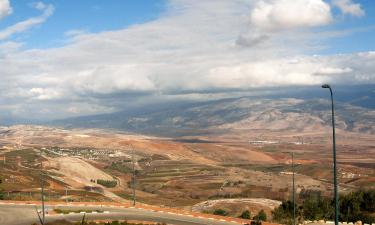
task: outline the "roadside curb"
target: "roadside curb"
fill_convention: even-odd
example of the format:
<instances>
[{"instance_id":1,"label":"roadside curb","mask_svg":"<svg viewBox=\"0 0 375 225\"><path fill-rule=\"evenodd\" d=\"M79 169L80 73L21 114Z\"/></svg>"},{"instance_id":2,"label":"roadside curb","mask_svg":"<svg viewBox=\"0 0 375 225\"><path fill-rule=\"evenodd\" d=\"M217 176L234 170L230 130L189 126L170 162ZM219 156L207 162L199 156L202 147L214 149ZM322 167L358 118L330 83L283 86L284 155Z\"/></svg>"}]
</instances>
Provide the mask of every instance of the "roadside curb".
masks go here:
<instances>
[{"instance_id":1,"label":"roadside curb","mask_svg":"<svg viewBox=\"0 0 375 225\"><path fill-rule=\"evenodd\" d=\"M249 224L250 221L237 218L218 216L219 215L200 214L202 213L191 212L169 208L161 208L154 206L142 204L143 207L129 205L129 204L110 203L106 204L100 203L102 204L96 204L91 202L89 203L70 203L52 202L48 202L47 206L52 207L80 207L78 206L87 207L102 207L113 208L132 209L143 210L151 212L155 212L174 215L192 217L201 219L214 220L224 222L236 223L241 225L245 224ZM13 205L34 206L39 206L41 202L22 202L0 201L0 205ZM69 215L77 214L110 214L110 211L96 212L91 212L87 213L83 211L81 212L75 212L69 213ZM57 215L68 215L68 214L58 213L60 214L51 214L48 216Z\"/></svg>"}]
</instances>

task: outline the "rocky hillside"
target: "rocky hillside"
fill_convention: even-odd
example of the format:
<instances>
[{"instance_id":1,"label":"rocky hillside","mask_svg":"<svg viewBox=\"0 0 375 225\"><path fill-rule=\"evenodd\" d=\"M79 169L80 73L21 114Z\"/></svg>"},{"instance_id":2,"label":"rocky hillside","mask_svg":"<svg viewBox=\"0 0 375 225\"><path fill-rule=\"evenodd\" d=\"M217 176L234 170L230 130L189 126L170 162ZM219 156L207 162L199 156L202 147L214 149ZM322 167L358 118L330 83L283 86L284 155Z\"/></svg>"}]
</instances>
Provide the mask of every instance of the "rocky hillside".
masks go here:
<instances>
[{"instance_id":1,"label":"rocky hillside","mask_svg":"<svg viewBox=\"0 0 375 225\"><path fill-rule=\"evenodd\" d=\"M179 136L195 134L203 134L234 129L274 130L279 131L297 131L301 132L305 131L329 129L331 121L330 101L325 99L299 99L295 98L265 99L242 97L199 103L182 104L177 107L170 107L154 111L120 112L109 114L68 119L53 122L53 125L68 127L101 128L110 128L133 132L165 136ZM336 122L338 129L349 131L375 134L375 111L374 109L357 106L348 103L337 101L335 106L336 108Z\"/></svg>"}]
</instances>

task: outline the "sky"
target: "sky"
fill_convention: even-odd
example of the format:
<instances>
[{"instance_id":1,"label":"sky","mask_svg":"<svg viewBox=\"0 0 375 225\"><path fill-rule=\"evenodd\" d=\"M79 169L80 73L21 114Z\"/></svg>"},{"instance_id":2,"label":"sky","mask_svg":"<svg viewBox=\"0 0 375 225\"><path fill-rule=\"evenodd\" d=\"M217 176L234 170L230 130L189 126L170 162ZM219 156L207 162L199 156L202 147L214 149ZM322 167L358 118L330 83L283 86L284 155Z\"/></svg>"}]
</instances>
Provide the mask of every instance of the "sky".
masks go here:
<instances>
[{"instance_id":1,"label":"sky","mask_svg":"<svg viewBox=\"0 0 375 225\"><path fill-rule=\"evenodd\" d=\"M225 96L266 88L309 86L318 86L323 83L334 85L361 84L375 84L375 3L371 0L164 0L47 0L43 1L21 0L0 0L0 118L30 118L40 120L47 120L94 114L106 113L158 102L192 100L203 100L207 98Z\"/></svg>"}]
</instances>

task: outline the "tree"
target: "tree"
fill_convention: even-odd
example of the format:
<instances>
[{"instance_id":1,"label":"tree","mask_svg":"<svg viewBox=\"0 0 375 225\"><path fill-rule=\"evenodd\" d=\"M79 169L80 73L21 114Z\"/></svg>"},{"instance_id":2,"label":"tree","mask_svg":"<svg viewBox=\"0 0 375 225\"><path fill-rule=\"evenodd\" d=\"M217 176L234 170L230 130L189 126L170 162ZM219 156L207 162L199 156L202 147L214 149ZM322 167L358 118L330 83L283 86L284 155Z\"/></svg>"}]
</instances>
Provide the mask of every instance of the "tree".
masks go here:
<instances>
[{"instance_id":1,"label":"tree","mask_svg":"<svg viewBox=\"0 0 375 225\"><path fill-rule=\"evenodd\" d=\"M354 222L359 220L368 224L375 222L375 190L367 190L365 191L362 190L353 192L340 196L340 221ZM304 193L302 205L298 205L297 210L297 217L309 220L318 220L323 219L328 220L332 220L334 216L333 205L333 200L327 197L323 197L320 193L306 191ZM283 202L279 207L274 209L272 213L274 220L283 224L291 224L292 212L292 202Z\"/></svg>"},{"instance_id":2,"label":"tree","mask_svg":"<svg viewBox=\"0 0 375 225\"><path fill-rule=\"evenodd\" d=\"M364 191L360 190L360 191L353 192L341 197L340 200L340 218L345 221L352 222L360 220L365 223L375 223L375 217L371 215L375 212L375 191L373 190Z\"/></svg>"},{"instance_id":3,"label":"tree","mask_svg":"<svg viewBox=\"0 0 375 225\"><path fill-rule=\"evenodd\" d=\"M330 199L322 197L319 193L319 195L313 195L308 197L304 200L302 205L303 211L303 215L305 219L314 220L319 220L323 219L327 220L329 219L333 219L334 212L333 211L333 203Z\"/></svg>"},{"instance_id":4,"label":"tree","mask_svg":"<svg viewBox=\"0 0 375 225\"><path fill-rule=\"evenodd\" d=\"M106 180L99 179L97 180L97 184L98 184L102 185L108 188L112 188L117 186L117 181L115 180Z\"/></svg>"},{"instance_id":5,"label":"tree","mask_svg":"<svg viewBox=\"0 0 375 225\"><path fill-rule=\"evenodd\" d=\"M253 219L259 221L265 221L267 220L267 216L263 209L261 210L260 210L256 216L255 215Z\"/></svg>"},{"instance_id":6,"label":"tree","mask_svg":"<svg viewBox=\"0 0 375 225\"><path fill-rule=\"evenodd\" d=\"M273 219L283 224L287 224L290 225L292 224L293 210L293 203L290 201L283 201L282 204L273 211L272 212ZM297 211L298 213L298 210Z\"/></svg>"},{"instance_id":7,"label":"tree","mask_svg":"<svg viewBox=\"0 0 375 225\"><path fill-rule=\"evenodd\" d=\"M363 201L361 205L361 208L365 211L371 212L375 212L375 190L369 190L363 193Z\"/></svg>"},{"instance_id":8,"label":"tree","mask_svg":"<svg viewBox=\"0 0 375 225\"><path fill-rule=\"evenodd\" d=\"M245 212L244 210L240 216L240 218L245 219L251 219L251 212L249 210L245 210Z\"/></svg>"}]
</instances>

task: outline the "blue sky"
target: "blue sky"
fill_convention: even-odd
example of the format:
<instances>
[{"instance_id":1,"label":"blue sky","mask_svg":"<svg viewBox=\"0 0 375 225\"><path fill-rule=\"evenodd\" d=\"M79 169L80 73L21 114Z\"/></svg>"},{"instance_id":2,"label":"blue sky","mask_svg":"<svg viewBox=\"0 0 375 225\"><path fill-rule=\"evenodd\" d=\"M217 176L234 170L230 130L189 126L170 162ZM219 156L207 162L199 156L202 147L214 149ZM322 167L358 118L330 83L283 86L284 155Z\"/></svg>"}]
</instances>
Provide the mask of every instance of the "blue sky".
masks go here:
<instances>
[{"instance_id":1,"label":"blue sky","mask_svg":"<svg viewBox=\"0 0 375 225\"><path fill-rule=\"evenodd\" d=\"M135 24L141 24L156 19L165 12L167 5L167 0L126 0L122 1L116 0L82 0L78 1L72 0L51 0L47 1L42 1L46 4L52 4L55 9L54 14L44 23L26 32L13 35L12 39L19 41L24 42L26 48L46 48L57 47L66 44L67 34L70 31L78 31L94 33L106 31L122 29ZM349 34L324 40L325 48L316 53L323 54L346 53L365 51L371 49L375 49L375 43L372 38L375 37L375 3L371 0L357 0L365 11L366 15L360 18L347 16L341 16L338 8L332 8L333 15L337 15L334 22L329 26L321 28L316 28L319 30L336 31L355 30ZM30 6L37 1L27 0L18 0L16 1L11 1L13 10L12 16L5 18L0 24L0 30L15 23L40 14L41 13Z\"/></svg>"},{"instance_id":2,"label":"blue sky","mask_svg":"<svg viewBox=\"0 0 375 225\"><path fill-rule=\"evenodd\" d=\"M246 94L249 90L263 87L272 88L295 86L317 86L327 82L333 85L358 84L375 84L375 3L371 0L162 0L36 0L0 0L0 120L3 115L16 118L31 115L46 119L50 119L111 112L159 101L180 100L201 100L212 98L230 97L233 92Z\"/></svg>"},{"instance_id":3,"label":"blue sky","mask_svg":"<svg viewBox=\"0 0 375 225\"><path fill-rule=\"evenodd\" d=\"M157 18L162 13L165 8L165 0L127 0L123 1L115 0L110 0L106 1L100 0L50 0L48 1L42 1L46 4L52 4L55 9L54 14L43 24L34 28L27 32L14 35L13 39L25 42L27 48L45 48L63 45L66 38L65 33L71 30L80 30L88 32L97 32L121 29L134 24L144 23ZM11 1L13 10L13 14L0 22L0 30L15 23L40 14L40 12L31 7L32 3L37 1L27 0L19 0L15 1Z\"/></svg>"},{"instance_id":4,"label":"blue sky","mask_svg":"<svg viewBox=\"0 0 375 225\"><path fill-rule=\"evenodd\" d=\"M326 54L343 53L350 53L363 51L374 50L375 48L375 42L373 41L375 36L375 2L372 0L361 0L356 2L361 4L365 12L365 16L359 18L355 17L343 17L338 16L337 20L332 26L326 29L345 30L363 30L361 31L357 31L342 37L333 38L327 41L328 49L322 52ZM340 13L338 9L334 9L335 15Z\"/></svg>"}]
</instances>

